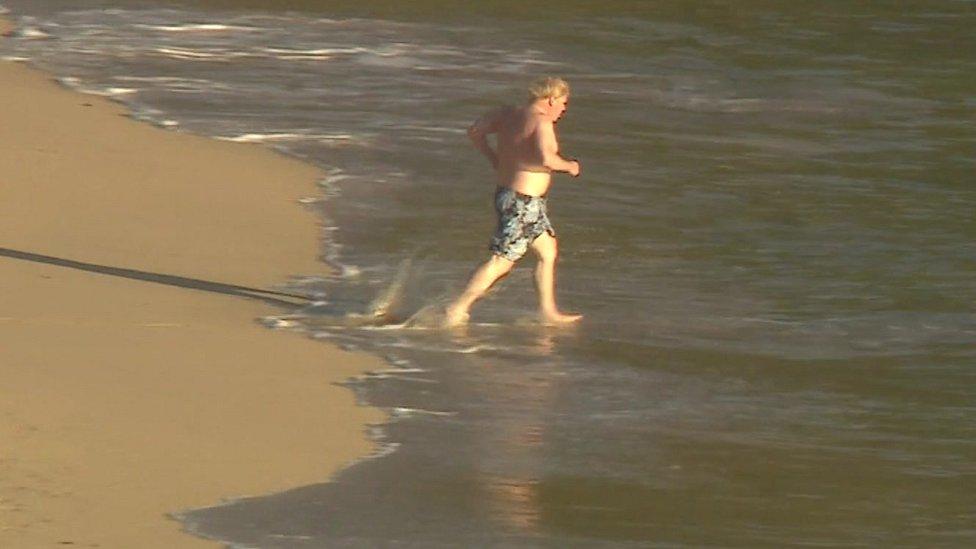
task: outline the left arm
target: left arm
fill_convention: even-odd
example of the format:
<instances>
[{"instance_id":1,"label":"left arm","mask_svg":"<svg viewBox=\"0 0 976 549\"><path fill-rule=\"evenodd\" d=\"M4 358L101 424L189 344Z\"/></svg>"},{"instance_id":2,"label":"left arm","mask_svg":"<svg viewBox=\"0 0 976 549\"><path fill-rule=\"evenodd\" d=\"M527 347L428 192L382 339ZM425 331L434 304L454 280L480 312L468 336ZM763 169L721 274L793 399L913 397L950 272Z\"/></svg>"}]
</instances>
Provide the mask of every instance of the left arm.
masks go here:
<instances>
[{"instance_id":1,"label":"left arm","mask_svg":"<svg viewBox=\"0 0 976 549\"><path fill-rule=\"evenodd\" d=\"M547 120L540 122L536 134L536 144L542 157L542 162L545 167L551 170L568 173L574 177L578 177L580 173L580 164L578 160L574 159L567 160L559 154L559 147L556 136L553 123Z\"/></svg>"}]
</instances>

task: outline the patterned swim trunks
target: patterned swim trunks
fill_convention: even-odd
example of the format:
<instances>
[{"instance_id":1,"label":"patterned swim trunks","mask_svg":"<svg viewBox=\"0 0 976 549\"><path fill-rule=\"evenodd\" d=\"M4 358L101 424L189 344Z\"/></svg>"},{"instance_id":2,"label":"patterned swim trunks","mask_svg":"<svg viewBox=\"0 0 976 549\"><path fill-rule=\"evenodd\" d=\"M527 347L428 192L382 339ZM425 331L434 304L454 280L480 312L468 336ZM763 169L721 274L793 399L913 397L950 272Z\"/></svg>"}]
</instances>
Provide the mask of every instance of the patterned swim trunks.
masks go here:
<instances>
[{"instance_id":1,"label":"patterned swim trunks","mask_svg":"<svg viewBox=\"0 0 976 549\"><path fill-rule=\"evenodd\" d=\"M537 238L546 232L555 237L555 232L547 216L546 198L529 196L504 187L499 187L495 195L495 207L498 218L498 226L491 240L490 249L493 253L514 262L521 258L528 250L530 244Z\"/></svg>"}]
</instances>

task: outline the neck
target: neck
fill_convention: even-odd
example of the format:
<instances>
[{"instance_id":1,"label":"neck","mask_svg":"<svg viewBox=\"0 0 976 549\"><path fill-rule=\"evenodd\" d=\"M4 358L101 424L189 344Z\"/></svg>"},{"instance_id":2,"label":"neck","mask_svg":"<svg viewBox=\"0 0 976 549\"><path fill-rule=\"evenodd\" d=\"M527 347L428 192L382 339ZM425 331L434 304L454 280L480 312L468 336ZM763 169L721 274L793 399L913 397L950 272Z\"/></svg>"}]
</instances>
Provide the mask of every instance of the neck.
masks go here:
<instances>
[{"instance_id":1,"label":"neck","mask_svg":"<svg viewBox=\"0 0 976 549\"><path fill-rule=\"evenodd\" d=\"M530 102L529 107L530 111L536 114L544 116L548 114L548 99L540 99Z\"/></svg>"}]
</instances>

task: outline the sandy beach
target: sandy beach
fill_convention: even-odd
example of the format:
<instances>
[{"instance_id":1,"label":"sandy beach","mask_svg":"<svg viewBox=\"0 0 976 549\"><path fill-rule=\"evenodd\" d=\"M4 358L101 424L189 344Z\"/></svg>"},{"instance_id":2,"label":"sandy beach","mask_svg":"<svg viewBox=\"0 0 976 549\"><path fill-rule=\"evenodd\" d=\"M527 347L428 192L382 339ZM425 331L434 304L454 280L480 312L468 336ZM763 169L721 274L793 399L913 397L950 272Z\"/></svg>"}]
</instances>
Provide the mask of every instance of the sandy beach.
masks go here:
<instances>
[{"instance_id":1,"label":"sandy beach","mask_svg":"<svg viewBox=\"0 0 976 549\"><path fill-rule=\"evenodd\" d=\"M324 481L339 468L371 452L364 427L383 420L381 411L357 406L351 392L334 383L382 364L371 356L349 353L294 333L272 332L254 320L295 299L265 292L294 275L322 275L327 268L317 260L318 229L314 215L302 208L297 199L315 194L316 169L257 146L228 143L156 128L127 118L121 105L62 89L46 75L14 62L1 62L0 75L0 271L0 547L31 548L55 546L141 548L214 547L219 545L187 535L167 513Z\"/></svg>"}]
</instances>

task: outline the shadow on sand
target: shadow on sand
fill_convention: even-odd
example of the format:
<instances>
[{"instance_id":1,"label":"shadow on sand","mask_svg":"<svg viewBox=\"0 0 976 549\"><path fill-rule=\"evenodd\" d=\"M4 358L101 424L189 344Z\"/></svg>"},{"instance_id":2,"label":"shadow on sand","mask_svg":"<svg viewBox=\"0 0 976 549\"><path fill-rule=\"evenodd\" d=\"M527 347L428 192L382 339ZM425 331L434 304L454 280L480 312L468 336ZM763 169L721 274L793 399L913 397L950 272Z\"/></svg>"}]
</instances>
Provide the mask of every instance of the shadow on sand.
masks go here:
<instances>
[{"instance_id":1,"label":"shadow on sand","mask_svg":"<svg viewBox=\"0 0 976 549\"><path fill-rule=\"evenodd\" d=\"M185 277L89 263L0 247L0 257L29 261L119 277L190 289L259 300L277 306L292 308L307 305L309 299L305 296L275 291Z\"/></svg>"}]
</instances>

